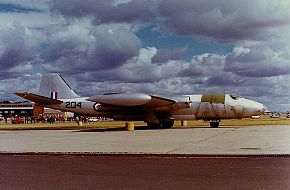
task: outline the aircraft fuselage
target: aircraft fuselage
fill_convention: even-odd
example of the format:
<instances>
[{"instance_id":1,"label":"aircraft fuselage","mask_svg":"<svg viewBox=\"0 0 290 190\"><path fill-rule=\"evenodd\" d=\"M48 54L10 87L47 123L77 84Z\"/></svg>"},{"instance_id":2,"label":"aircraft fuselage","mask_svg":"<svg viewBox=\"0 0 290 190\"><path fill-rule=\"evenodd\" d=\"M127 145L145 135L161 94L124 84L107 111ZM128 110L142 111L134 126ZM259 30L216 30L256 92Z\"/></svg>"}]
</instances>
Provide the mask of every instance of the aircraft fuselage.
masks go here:
<instances>
[{"instance_id":1,"label":"aircraft fuselage","mask_svg":"<svg viewBox=\"0 0 290 190\"><path fill-rule=\"evenodd\" d=\"M179 96L182 97L189 97L190 101L188 107L179 109L174 109L171 111L171 106L166 106L162 109L156 109L149 107L143 107L137 106L133 107L119 106L119 107L107 105L102 105L98 103L87 101L87 97L83 97L70 99L60 99L64 103L55 105L45 105L47 107L64 111L68 112L72 112L83 115L92 116L106 117L123 120L146 120L146 114L153 112L169 112L171 117L176 120L200 120L198 119L207 120L234 119L240 119L246 117L250 117L254 115L260 115L264 110L263 105L257 102L243 98L233 99L230 95L226 94L222 100L216 100L208 99L204 98L204 95L193 95Z\"/></svg>"}]
</instances>

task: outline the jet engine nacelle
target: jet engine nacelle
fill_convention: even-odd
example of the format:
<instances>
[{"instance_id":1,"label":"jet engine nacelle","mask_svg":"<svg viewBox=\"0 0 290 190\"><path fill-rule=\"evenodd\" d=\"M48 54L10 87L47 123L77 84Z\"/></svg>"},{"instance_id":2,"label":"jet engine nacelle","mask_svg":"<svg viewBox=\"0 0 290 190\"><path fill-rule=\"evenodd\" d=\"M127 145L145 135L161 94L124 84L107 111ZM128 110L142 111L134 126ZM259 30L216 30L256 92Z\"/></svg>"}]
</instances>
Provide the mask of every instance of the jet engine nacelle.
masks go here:
<instances>
[{"instance_id":1,"label":"jet engine nacelle","mask_svg":"<svg viewBox=\"0 0 290 190\"><path fill-rule=\"evenodd\" d=\"M125 107L132 106L138 106L143 105L147 103L151 100L151 96L148 95L143 93L111 93L109 94L99 95L93 96L87 99L89 101L97 102L101 104L104 104L116 106L127 106Z\"/></svg>"}]
</instances>

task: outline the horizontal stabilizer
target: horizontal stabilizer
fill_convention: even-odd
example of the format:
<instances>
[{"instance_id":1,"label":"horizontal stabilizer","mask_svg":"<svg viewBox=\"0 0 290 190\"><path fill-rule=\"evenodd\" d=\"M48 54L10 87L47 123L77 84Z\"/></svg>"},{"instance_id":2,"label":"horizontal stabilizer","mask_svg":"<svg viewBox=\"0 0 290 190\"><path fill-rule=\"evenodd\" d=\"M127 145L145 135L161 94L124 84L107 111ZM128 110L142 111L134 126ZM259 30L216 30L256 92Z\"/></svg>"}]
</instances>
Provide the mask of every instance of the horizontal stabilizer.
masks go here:
<instances>
[{"instance_id":1,"label":"horizontal stabilizer","mask_svg":"<svg viewBox=\"0 0 290 190\"><path fill-rule=\"evenodd\" d=\"M22 92L24 93L14 93L18 96L23 97L23 98L31 101L36 103L40 105L52 105L64 103L62 101L49 98L35 94L30 93L26 92Z\"/></svg>"}]
</instances>

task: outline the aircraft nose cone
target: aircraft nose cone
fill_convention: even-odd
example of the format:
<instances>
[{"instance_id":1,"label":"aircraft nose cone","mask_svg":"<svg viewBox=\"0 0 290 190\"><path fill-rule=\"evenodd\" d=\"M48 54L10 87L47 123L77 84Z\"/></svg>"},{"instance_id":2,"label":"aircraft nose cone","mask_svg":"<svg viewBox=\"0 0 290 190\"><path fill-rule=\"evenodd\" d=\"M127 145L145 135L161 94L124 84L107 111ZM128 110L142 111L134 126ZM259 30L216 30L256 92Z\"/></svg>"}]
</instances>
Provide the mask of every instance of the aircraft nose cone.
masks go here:
<instances>
[{"instance_id":1,"label":"aircraft nose cone","mask_svg":"<svg viewBox=\"0 0 290 190\"><path fill-rule=\"evenodd\" d=\"M245 107L244 105L245 111L245 115L249 116L260 115L264 113L265 110L266 112L267 107L261 103L254 101L250 100L246 100Z\"/></svg>"},{"instance_id":2,"label":"aircraft nose cone","mask_svg":"<svg viewBox=\"0 0 290 190\"><path fill-rule=\"evenodd\" d=\"M254 112L254 114L259 115L263 114L266 109L267 109L266 106L261 103L257 102L254 101L253 104L252 108Z\"/></svg>"},{"instance_id":3,"label":"aircraft nose cone","mask_svg":"<svg viewBox=\"0 0 290 190\"><path fill-rule=\"evenodd\" d=\"M262 110L263 114L267 109L268 111L268 107L262 104L263 105Z\"/></svg>"}]
</instances>

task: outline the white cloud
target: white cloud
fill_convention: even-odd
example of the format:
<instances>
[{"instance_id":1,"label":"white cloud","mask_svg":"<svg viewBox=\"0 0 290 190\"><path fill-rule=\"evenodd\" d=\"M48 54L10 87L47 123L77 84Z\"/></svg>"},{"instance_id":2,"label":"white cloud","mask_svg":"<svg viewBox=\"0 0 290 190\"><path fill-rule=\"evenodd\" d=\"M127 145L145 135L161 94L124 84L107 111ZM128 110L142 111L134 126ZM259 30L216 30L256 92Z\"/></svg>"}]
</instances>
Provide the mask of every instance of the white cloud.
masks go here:
<instances>
[{"instance_id":1,"label":"white cloud","mask_svg":"<svg viewBox=\"0 0 290 190\"><path fill-rule=\"evenodd\" d=\"M223 93L238 93L259 100L274 109L290 109L288 102L290 88L289 84L290 68L290 0L275 1L265 0L246 1L230 0L194 0L190 1L160 0L133 0L86 1L70 0L57 1L53 0L4 0L0 3L14 4L28 10L23 13L9 11L0 13L0 80L1 84L0 89L1 97L7 97L6 93L22 90L36 89L39 76L32 74L38 71L52 72L60 72L75 79L74 83L78 88L78 92L93 95L100 92L125 91L136 91L153 93L170 94ZM213 41L221 43L229 42L235 47L228 55L221 55L214 53L205 53L201 55L194 55L191 60L185 58L191 50L188 45L184 48L160 47L141 48L143 42L135 34L138 29L147 24L154 24L162 35L174 34L176 38L183 36L192 37L199 40L206 38L209 42Z\"/></svg>"},{"instance_id":2,"label":"white cloud","mask_svg":"<svg viewBox=\"0 0 290 190\"><path fill-rule=\"evenodd\" d=\"M16 92L19 92L28 91L28 90L35 93L38 91L40 80L40 74L36 74L34 75L25 75L17 76L13 78L13 76L10 78L5 79L1 80L0 78L0 84L6 84L4 85L0 85L0 92L1 100L20 100L20 98L13 94Z\"/></svg>"}]
</instances>

